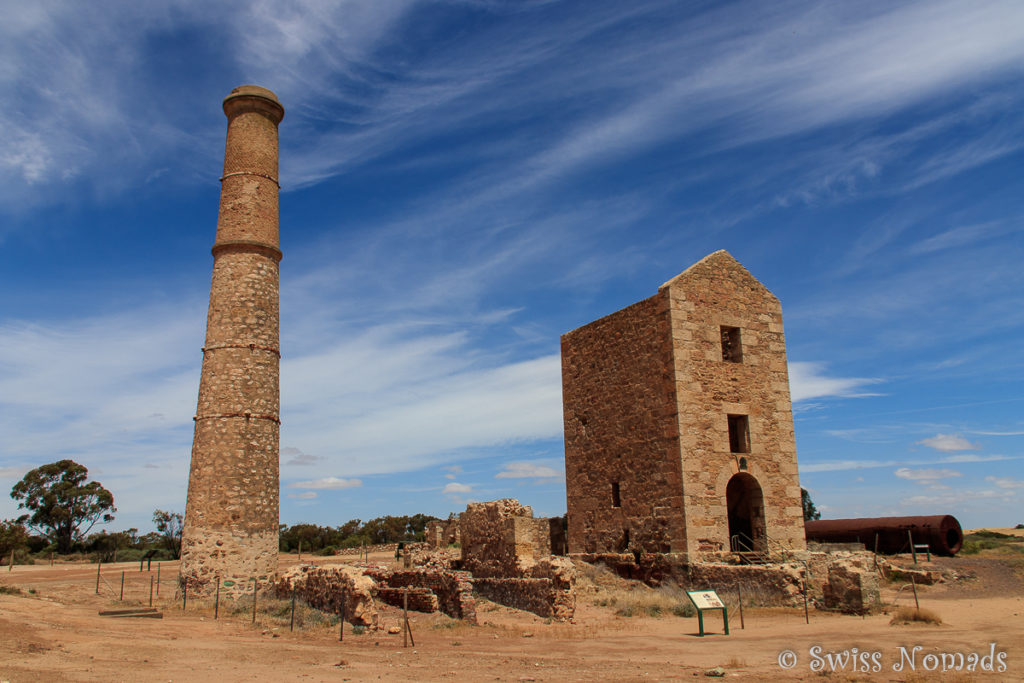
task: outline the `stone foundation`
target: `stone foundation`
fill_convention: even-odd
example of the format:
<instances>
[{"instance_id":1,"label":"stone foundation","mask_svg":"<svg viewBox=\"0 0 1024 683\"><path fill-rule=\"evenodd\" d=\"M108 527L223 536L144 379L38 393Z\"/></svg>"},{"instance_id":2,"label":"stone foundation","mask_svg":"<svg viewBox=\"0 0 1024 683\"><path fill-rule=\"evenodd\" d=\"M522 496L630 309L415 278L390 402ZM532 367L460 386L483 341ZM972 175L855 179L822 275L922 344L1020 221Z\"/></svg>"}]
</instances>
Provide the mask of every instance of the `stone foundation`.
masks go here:
<instances>
[{"instance_id":1,"label":"stone foundation","mask_svg":"<svg viewBox=\"0 0 1024 683\"><path fill-rule=\"evenodd\" d=\"M571 620L575 612L575 591L558 589L554 581L548 578L479 578L473 580L473 587L477 594L495 603L530 612L542 617L551 618L561 621Z\"/></svg>"},{"instance_id":2,"label":"stone foundation","mask_svg":"<svg viewBox=\"0 0 1024 683\"><path fill-rule=\"evenodd\" d=\"M366 575L376 581L379 586L392 589L397 589L406 587L430 590L437 598L437 609L453 618L462 619L474 624L477 623L476 606L469 573L460 571L427 569L420 568L397 570L374 568L363 569ZM427 605L425 601L416 604ZM410 609L414 609L411 602Z\"/></svg>"},{"instance_id":3,"label":"stone foundation","mask_svg":"<svg viewBox=\"0 0 1024 683\"><path fill-rule=\"evenodd\" d=\"M735 594L738 588L743 592L744 600L763 605L779 605L796 606L802 604L804 579L808 577L804 563L794 563L763 565L702 564L686 564L684 555L672 554L602 554L575 554L570 557L574 560L603 565L623 578L637 580L654 587L669 583L677 585L685 590L708 589ZM809 589L813 582L813 577L807 581Z\"/></svg>"},{"instance_id":4,"label":"stone foundation","mask_svg":"<svg viewBox=\"0 0 1024 683\"><path fill-rule=\"evenodd\" d=\"M273 579L277 570L278 548L278 532L241 536L224 531L205 530L201 533L195 533L183 539L181 551L182 565L187 564L190 573L181 575L180 581L186 581L189 593L195 595L206 595L215 590L219 578L222 592L250 592L253 578L263 582Z\"/></svg>"},{"instance_id":5,"label":"stone foundation","mask_svg":"<svg viewBox=\"0 0 1024 683\"><path fill-rule=\"evenodd\" d=\"M317 568L303 567L280 578L274 585L274 595L281 599L290 598L294 588L296 597L315 609L338 615L342 615L342 599L345 599L345 618L350 624L374 627L378 625L379 617L374 599L376 583L357 569L349 567Z\"/></svg>"},{"instance_id":6,"label":"stone foundation","mask_svg":"<svg viewBox=\"0 0 1024 683\"><path fill-rule=\"evenodd\" d=\"M864 614L880 606L881 601L880 597L878 577L876 573L837 564L830 567L828 573L828 580L823 587L823 603L825 608L852 614Z\"/></svg>"}]
</instances>

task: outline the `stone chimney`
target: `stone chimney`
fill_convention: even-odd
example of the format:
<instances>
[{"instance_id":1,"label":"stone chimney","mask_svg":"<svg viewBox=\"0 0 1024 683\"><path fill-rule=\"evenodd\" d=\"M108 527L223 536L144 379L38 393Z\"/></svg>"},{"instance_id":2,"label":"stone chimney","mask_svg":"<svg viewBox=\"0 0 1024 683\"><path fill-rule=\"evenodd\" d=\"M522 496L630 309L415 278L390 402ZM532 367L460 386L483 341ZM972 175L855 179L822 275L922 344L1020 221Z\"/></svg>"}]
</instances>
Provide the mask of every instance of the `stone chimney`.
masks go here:
<instances>
[{"instance_id":1,"label":"stone chimney","mask_svg":"<svg viewBox=\"0 0 1024 683\"><path fill-rule=\"evenodd\" d=\"M210 593L218 580L243 591L251 577L266 578L277 573L279 521L279 263L281 256L278 234L278 126L285 112L273 91L246 84L234 89L222 102L228 125L216 241L212 249L214 260L207 324L182 541L181 576L191 592Z\"/></svg>"}]
</instances>

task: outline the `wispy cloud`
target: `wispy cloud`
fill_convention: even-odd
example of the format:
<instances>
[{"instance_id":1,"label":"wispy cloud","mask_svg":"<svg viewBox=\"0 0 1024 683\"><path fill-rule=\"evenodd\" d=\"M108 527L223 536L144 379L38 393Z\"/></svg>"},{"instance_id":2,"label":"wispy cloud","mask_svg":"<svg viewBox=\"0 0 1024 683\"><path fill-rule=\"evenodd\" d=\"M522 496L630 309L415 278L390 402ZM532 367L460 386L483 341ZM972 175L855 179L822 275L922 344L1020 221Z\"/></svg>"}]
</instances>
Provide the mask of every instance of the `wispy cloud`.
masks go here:
<instances>
[{"instance_id":1,"label":"wispy cloud","mask_svg":"<svg viewBox=\"0 0 1024 683\"><path fill-rule=\"evenodd\" d=\"M1024 227L1004 221L991 221L986 223L954 227L921 241L911 246L910 251L914 253L928 253L946 249L959 248L1010 232L1018 232L1024 230Z\"/></svg>"},{"instance_id":2,"label":"wispy cloud","mask_svg":"<svg viewBox=\"0 0 1024 683\"><path fill-rule=\"evenodd\" d=\"M1012 477L1006 477L986 476L985 480L994 484L999 488L1013 490L1020 489L1024 489L1024 480L1017 479Z\"/></svg>"},{"instance_id":3,"label":"wispy cloud","mask_svg":"<svg viewBox=\"0 0 1024 683\"><path fill-rule=\"evenodd\" d=\"M908 480L918 482L925 482L948 478L959 477L963 474L955 470L945 469L912 469L904 467L896 470L894 473L897 477Z\"/></svg>"},{"instance_id":4,"label":"wispy cloud","mask_svg":"<svg viewBox=\"0 0 1024 683\"><path fill-rule=\"evenodd\" d=\"M448 494L464 494L472 492L474 488L473 485L466 484L455 482L450 482L444 486L441 493Z\"/></svg>"},{"instance_id":5,"label":"wispy cloud","mask_svg":"<svg viewBox=\"0 0 1024 683\"><path fill-rule=\"evenodd\" d=\"M292 447L282 447L280 453L282 457L288 457L284 464L292 466L312 466L324 460L323 456L316 456L304 453L300 449Z\"/></svg>"},{"instance_id":6,"label":"wispy cloud","mask_svg":"<svg viewBox=\"0 0 1024 683\"><path fill-rule=\"evenodd\" d=\"M364 484L360 479L345 479L332 476L308 481L299 481L288 484L287 488L309 489L316 490L339 490L360 487Z\"/></svg>"},{"instance_id":7,"label":"wispy cloud","mask_svg":"<svg viewBox=\"0 0 1024 683\"><path fill-rule=\"evenodd\" d=\"M855 397L872 396L878 394L863 392L863 387L879 383L881 379L869 378L852 378L830 377L825 374L826 364L821 362L791 361L789 365L789 371L791 398L794 403L814 398L829 397Z\"/></svg>"},{"instance_id":8,"label":"wispy cloud","mask_svg":"<svg viewBox=\"0 0 1024 683\"><path fill-rule=\"evenodd\" d=\"M1019 460L1022 456L1006 456L1000 455L982 456L952 456L935 460L918 461L898 460L881 460L867 459L809 462L801 462L799 468L801 473L831 472L882 468L916 466L925 466L939 464L964 463L973 462L993 462Z\"/></svg>"},{"instance_id":9,"label":"wispy cloud","mask_svg":"<svg viewBox=\"0 0 1024 683\"><path fill-rule=\"evenodd\" d=\"M520 461L506 463L503 470L497 473L495 477L501 479L501 478L522 479L526 478L531 479L555 479L563 477L565 472L557 470L550 466L534 462Z\"/></svg>"},{"instance_id":10,"label":"wispy cloud","mask_svg":"<svg viewBox=\"0 0 1024 683\"><path fill-rule=\"evenodd\" d=\"M977 450L981 447L972 443L958 434L939 434L919 441L916 443L944 452L952 452L968 450Z\"/></svg>"}]
</instances>

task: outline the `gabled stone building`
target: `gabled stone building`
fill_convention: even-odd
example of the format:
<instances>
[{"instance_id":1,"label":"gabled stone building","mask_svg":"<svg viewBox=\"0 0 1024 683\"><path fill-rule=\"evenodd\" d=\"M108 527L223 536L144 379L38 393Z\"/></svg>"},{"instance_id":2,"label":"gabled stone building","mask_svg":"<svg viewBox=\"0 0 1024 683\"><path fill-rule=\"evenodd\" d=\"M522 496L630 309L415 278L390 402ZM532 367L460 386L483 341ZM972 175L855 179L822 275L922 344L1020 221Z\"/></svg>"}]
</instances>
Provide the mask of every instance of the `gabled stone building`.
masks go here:
<instances>
[{"instance_id":1,"label":"gabled stone building","mask_svg":"<svg viewBox=\"0 0 1024 683\"><path fill-rule=\"evenodd\" d=\"M649 552L679 553L686 562L712 561L733 550L751 550L769 554L806 550L781 310L779 300L724 250L709 255L660 287L656 295L561 336L569 553Z\"/></svg>"}]
</instances>

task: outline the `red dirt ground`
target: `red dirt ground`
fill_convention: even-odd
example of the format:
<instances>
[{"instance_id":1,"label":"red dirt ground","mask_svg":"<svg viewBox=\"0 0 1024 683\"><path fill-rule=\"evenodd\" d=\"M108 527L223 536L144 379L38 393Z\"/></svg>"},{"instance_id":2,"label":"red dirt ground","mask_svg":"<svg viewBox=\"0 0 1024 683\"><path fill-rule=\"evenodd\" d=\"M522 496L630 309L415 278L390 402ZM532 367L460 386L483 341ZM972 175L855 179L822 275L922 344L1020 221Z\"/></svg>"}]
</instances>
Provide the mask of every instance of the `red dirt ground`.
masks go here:
<instances>
[{"instance_id":1,"label":"red dirt ground","mask_svg":"<svg viewBox=\"0 0 1024 683\"><path fill-rule=\"evenodd\" d=\"M943 625L890 626L888 614L854 617L811 610L809 626L801 609L775 608L745 609L743 630L737 613L731 614L732 635L722 635L720 618L709 616L708 627L717 634L696 638L697 618L615 616L610 608L593 606L582 594L574 624L549 623L533 615L481 602L479 608L480 626L468 626L439 615L416 614L411 618L416 647L402 648L402 636L377 632L356 636L347 625L344 642L339 644L337 629L324 626L289 632L288 626L252 625L248 613L232 614L225 608L216 622L209 606L191 605L187 613L172 598L177 565L163 562L160 606L164 619L112 619L98 616L98 610L148 603L150 575L131 562L104 566L103 595L95 595L96 565L81 563L0 568L0 585L20 589L21 595L0 594L0 681L344 681L349 680L596 681L704 680L704 671L721 666L729 677L753 680L1024 680L1024 584L1010 565L997 558L959 557L939 560L937 566L977 577L920 589L920 603L942 617ZM986 674L926 672L923 659L928 653L989 653L991 645L1005 654L1006 672ZM811 671L813 645L826 652L878 652L882 671L864 673L864 663L833 674ZM916 670L892 671L901 658L899 646L915 654ZM789 669L780 668L779 654L787 649L796 654L796 665ZM385 608L384 625L399 625L399 611ZM126 572L126 602L116 600L122 570ZM898 604L912 604L912 597L904 590ZM887 587L883 596L890 603L897 587ZM282 565L294 564L297 558L282 556ZM352 560L338 557L329 563Z\"/></svg>"}]
</instances>

